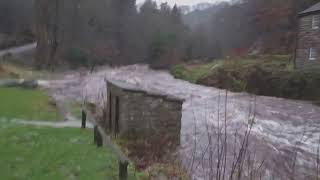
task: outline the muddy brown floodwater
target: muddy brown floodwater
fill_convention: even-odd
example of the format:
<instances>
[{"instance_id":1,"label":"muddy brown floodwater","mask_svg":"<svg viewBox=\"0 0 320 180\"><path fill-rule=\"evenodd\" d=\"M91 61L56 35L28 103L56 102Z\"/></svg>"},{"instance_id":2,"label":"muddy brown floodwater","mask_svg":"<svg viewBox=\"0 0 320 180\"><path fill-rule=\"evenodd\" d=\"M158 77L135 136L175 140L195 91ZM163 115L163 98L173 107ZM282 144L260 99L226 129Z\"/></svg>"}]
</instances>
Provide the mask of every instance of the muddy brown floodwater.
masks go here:
<instances>
[{"instance_id":1,"label":"muddy brown floodwater","mask_svg":"<svg viewBox=\"0 0 320 180\"><path fill-rule=\"evenodd\" d=\"M307 102L297 101L271 97L254 96L246 93L228 93L227 99L224 90L193 84L182 80L175 79L166 71L154 71L143 65L133 65L119 68L112 68L104 67L93 73L81 77L79 72L71 72L60 76L55 80L51 80L48 85L50 92L59 100L86 100L100 105L105 101L104 94L106 90L104 79L105 77L133 84L145 90L160 92L185 99L182 115L181 144L178 150L180 159L182 163L194 179L204 180L209 179L216 179L218 158L217 151L221 152L221 140L219 144L217 127L222 127L222 139L224 132L224 121L226 121L227 137L225 175L226 179L230 179L230 172L235 161L235 152L239 152L242 140L250 122L254 122L246 151L246 162L243 166L242 179L256 179L277 180L295 179L300 180L313 178L317 173L317 153L319 145L320 131L320 107Z\"/></svg>"}]
</instances>

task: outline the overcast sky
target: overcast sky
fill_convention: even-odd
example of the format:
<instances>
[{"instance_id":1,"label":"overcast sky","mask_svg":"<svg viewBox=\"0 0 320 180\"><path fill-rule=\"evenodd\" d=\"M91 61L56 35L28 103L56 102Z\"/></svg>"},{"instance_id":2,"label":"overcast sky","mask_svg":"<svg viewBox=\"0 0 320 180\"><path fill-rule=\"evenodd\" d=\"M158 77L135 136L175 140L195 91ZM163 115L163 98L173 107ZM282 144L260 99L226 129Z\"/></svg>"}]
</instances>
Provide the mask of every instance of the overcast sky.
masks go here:
<instances>
[{"instance_id":1,"label":"overcast sky","mask_svg":"<svg viewBox=\"0 0 320 180\"><path fill-rule=\"evenodd\" d=\"M193 5L204 2L208 2L212 3L217 2L222 0L154 0L159 4L163 2L167 2L171 5L177 4L180 5ZM146 1L144 0L137 0L137 3L140 3Z\"/></svg>"}]
</instances>

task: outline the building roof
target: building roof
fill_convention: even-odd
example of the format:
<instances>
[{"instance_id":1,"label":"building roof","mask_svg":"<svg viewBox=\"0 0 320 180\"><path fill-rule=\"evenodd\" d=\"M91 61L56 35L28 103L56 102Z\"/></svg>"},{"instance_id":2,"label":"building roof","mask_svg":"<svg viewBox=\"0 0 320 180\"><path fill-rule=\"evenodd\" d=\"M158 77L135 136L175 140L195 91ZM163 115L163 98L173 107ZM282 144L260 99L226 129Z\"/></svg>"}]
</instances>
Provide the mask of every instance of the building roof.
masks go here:
<instances>
[{"instance_id":1,"label":"building roof","mask_svg":"<svg viewBox=\"0 0 320 180\"><path fill-rule=\"evenodd\" d=\"M320 12L320 2L303 11L298 14L301 16L307 15L315 13Z\"/></svg>"},{"instance_id":2,"label":"building roof","mask_svg":"<svg viewBox=\"0 0 320 180\"><path fill-rule=\"evenodd\" d=\"M154 89L150 89L144 88L140 86L128 83L122 81L118 81L109 79L104 79L107 81L105 82L111 83L111 84L120 88L124 91L128 91L132 92L143 93L150 96L154 96L162 98L173 101L177 101L182 102L185 100L176 96L170 95L166 93L159 91L158 91Z\"/></svg>"}]
</instances>

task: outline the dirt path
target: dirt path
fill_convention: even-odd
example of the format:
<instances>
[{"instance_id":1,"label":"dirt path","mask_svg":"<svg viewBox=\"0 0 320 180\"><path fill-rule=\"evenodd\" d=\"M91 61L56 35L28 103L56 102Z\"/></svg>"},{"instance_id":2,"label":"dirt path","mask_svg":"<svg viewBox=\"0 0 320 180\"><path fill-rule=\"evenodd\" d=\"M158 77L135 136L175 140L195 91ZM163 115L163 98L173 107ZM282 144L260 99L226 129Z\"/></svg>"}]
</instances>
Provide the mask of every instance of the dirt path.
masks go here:
<instances>
[{"instance_id":1,"label":"dirt path","mask_svg":"<svg viewBox=\"0 0 320 180\"><path fill-rule=\"evenodd\" d=\"M320 134L320 108L309 103L270 97L254 96L244 93L229 93L227 97L227 104L225 104L224 90L197 85L175 79L167 71L154 71L143 65L136 65L119 68L102 68L98 71L85 77L81 77L78 72L68 73L55 80L49 82L47 88L59 100L89 101L101 105L105 100L104 93L106 89L104 81L105 77L130 83L149 91L160 91L186 100L183 106L183 111L181 135L180 158L194 179L209 179L210 170L212 166L216 169L217 133L216 129L219 121L221 127L222 119L227 121L228 152L227 157L227 171L232 167L234 143L240 145L240 141L235 142L232 138L236 135L241 138L248 126L248 120L255 117L252 132L249 143L248 153L255 161L250 165L259 166L263 161L263 167L255 170L255 174L260 175L262 179L283 180L295 178L300 180L307 179L316 174L315 166ZM209 138L213 138L211 143L215 148L208 150ZM224 108L227 107L226 118Z\"/></svg>"}]
</instances>

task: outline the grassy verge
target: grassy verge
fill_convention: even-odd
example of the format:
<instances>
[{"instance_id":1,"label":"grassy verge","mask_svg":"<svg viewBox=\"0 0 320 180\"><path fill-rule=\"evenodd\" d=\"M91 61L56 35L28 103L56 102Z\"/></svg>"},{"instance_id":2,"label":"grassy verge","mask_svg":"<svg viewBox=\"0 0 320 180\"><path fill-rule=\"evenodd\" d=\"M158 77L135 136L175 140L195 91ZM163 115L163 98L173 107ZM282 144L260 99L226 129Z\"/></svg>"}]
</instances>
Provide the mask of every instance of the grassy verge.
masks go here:
<instances>
[{"instance_id":1,"label":"grassy verge","mask_svg":"<svg viewBox=\"0 0 320 180\"><path fill-rule=\"evenodd\" d=\"M47 77L49 74L48 72L42 71L37 71L35 70L30 67L28 67L12 63L5 62L0 64L0 79L16 78L31 79L38 79ZM13 60L12 62L14 62Z\"/></svg>"},{"instance_id":2,"label":"grassy verge","mask_svg":"<svg viewBox=\"0 0 320 180\"><path fill-rule=\"evenodd\" d=\"M111 152L105 148L96 148L92 142L92 134L89 130L85 130L69 128L62 129L39 127L18 125L8 121L0 121L0 173L2 179L30 179L34 180L51 179L75 179L82 180L92 179L97 180L104 179L113 180L117 179L118 171L118 162ZM129 171L129 179L133 180L141 179L145 176L141 173L135 173L134 169L130 166Z\"/></svg>"},{"instance_id":3,"label":"grassy verge","mask_svg":"<svg viewBox=\"0 0 320 180\"><path fill-rule=\"evenodd\" d=\"M48 121L52 121L59 120L59 116L55 107L51 103L50 105L50 100L48 96L43 91L35 89L36 90L17 88L8 88L0 87L0 118L16 119L37 120Z\"/></svg>"},{"instance_id":4,"label":"grassy verge","mask_svg":"<svg viewBox=\"0 0 320 180\"><path fill-rule=\"evenodd\" d=\"M222 61L217 61L213 63L203 64L182 64L174 66L170 71L176 78L183 79L193 83L196 83L200 78L204 77L217 67L218 67L224 62Z\"/></svg>"},{"instance_id":5,"label":"grassy verge","mask_svg":"<svg viewBox=\"0 0 320 180\"><path fill-rule=\"evenodd\" d=\"M237 58L230 60L221 61L216 65L208 64L193 66L189 64L179 65L172 68L171 72L176 78L180 78L194 83L226 89L237 92L245 91L259 95L272 96L296 99L309 100L319 102L320 100L320 68L318 67L302 70L294 70L292 63L290 63L288 56L282 56L270 55L268 56L264 56L245 58ZM205 68L209 66L212 68Z\"/></svg>"}]
</instances>

